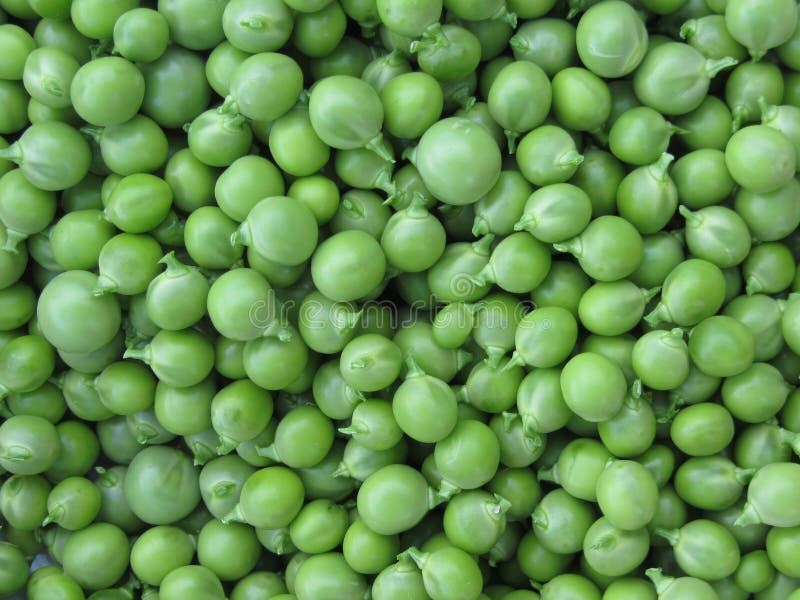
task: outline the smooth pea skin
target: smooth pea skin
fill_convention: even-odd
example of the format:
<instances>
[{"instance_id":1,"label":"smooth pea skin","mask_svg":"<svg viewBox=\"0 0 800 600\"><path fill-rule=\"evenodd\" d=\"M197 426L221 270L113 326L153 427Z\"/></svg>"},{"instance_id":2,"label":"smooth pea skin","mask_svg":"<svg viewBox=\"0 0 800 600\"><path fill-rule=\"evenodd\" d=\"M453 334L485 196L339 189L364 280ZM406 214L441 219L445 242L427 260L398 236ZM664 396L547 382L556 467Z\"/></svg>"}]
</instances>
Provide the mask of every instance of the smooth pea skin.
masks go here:
<instances>
[{"instance_id":1,"label":"smooth pea skin","mask_svg":"<svg viewBox=\"0 0 800 600\"><path fill-rule=\"evenodd\" d=\"M752 363L755 353L755 339L751 331L740 322L733 318L722 315L717 315L701 321L690 333L688 345L690 356L699 369L710 376L728 377L736 375L744 371Z\"/></svg>"},{"instance_id":2,"label":"smooth pea skin","mask_svg":"<svg viewBox=\"0 0 800 600\"><path fill-rule=\"evenodd\" d=\"M423 135L412 156L412 161L419 171L425 184L434 196L447 204L459 206L474 203L491 190L500 176L501 164L499 149L484 128L468 119L453 117L438 122L429 128Z\"/></svg>"},{"instance_id":3,"label":"smooth pea skin","mask_svg":"<svg viewBox=\"0 0 800 600\"><path fill-rule=\"evenodd\" d=\"M358 490L357 501L359 516L370 529L381 535L391 535L403 532L414 526L427 514L430 505L428 484L420 472L406 465L396 464L381 468L367 478Z\"/></svg>"},{"instance_id":4,"label":"smooth pea skin","mask_svg":"<svg viewBox=\"0 0 800 600\"><path fill-rule=\"evenodd\" d=\"M630 531L644 527L654 517L658 503L658 488L652 474L638 462L631 460L618 460L610 462L598 478L596 487L597 501L602 512L613 526Z\"/></svg>"},{"instance_id":5,"label":"smooth pea skin","mask_svg":"<svg viewBox=\"0 0 800 600\"><path fill-rule=\"evenodd\" d=\"M577 355L568 361L561 373L561 387L565 402L574 413L589 421L598 422L609 419L619 410L622 405L627 387L627 383L620 367L604 356L589 351Z\"/></svg>"},{"instance_id":6,"label":"smooth pea skin","mask_svg":"<svg viewBox=\"0 0 800 600\"><path fill-rule=\"evenodd\" d=\"M190 564L195 552L194 543L188 533L177 527L170 525L159 525L150 528L137 538L131 548L131 568L135 575L145 584L156 586L160 585L165 576L175 569Z\"/></svg>"},{"instance_id":7,"label":"smooth pea skin","mask_svg":"<svg viewBox=\"0 0 800 600\"><path fill-rule=\"evenodd\" d=\"M733 134L725 149L725 159L732 178L743 188L755 193L767 193L775 191L788 183L794 177L796 162L796 150L791 141L780 132L765 125L753 125L741 129Z\"/></svg>"},{"instance_id":8,"label":"smooth pea skin","mask_svg":"<svg viewBox=\"0 0 800 600\"><path fill-rule=\"evenodd\" d=\"M706 96L711 78L723 68L736 64L736 59L724 58L717 61L708 60L698 51L689 45L676 42L668 42L652 49L648 52L634 76L634 88L636 95L642 103L666 115L681 115L690 112L698 107ZM664 90L671 90L668 95Z\"/></svg>"},{"instance_id":9,"label":"smooth pea skin","mask_svg":"<svg viewBox=\"0 0 800 600\"><path fill-rule=\"evenodd\" d=\"M670 427L670 438L680 450L691 456L711 456L724 448L733 440L734 430L733 419L728 411L722 405L709 402L702 402L681 409L675 417Z\"/></svg>"},{"instance_id":10,"label":"smooth pea skin","mask_svg":"<svg viewBox=\"0 0 800 600\"><path fill-rule=\"evenodd\" d=\"M638 14L627 3L614 0L594 5L582 15L577 27L576 34L577 50L581 60L589 70L603 78L620 78L634 71L644 57L647 49L647 32Z\"/></svg>"},{"instance_id":11,"label":"smooth pea skin","mask_svg":"<svg viewBox=\"0 0 800 600\"><path fill-rule=\"evenodd\" d=\"M637 269L643 258L643 242L640 234L631 224L620 217L612 215L606 215L594 219L578 236L554 245L556 250L570 253L577 258L581 267L586 274L599 281L615 281L631 274Z\"/></svg>"},{"instance_id":12,"label":"smooth pea skin","mask_svg":"<svg viewBox=\"0 0 800 600\"><path fill-rule=\"evenodd\" d=\"M340 301L350 301L366 296L382 282L386 268L386 258L378 242L367 233L357 230L347 230L335 234L320 244L314 253L311 263L311 272L314 283L320 292L333 300Z\"/></svg>"}]
</instances>

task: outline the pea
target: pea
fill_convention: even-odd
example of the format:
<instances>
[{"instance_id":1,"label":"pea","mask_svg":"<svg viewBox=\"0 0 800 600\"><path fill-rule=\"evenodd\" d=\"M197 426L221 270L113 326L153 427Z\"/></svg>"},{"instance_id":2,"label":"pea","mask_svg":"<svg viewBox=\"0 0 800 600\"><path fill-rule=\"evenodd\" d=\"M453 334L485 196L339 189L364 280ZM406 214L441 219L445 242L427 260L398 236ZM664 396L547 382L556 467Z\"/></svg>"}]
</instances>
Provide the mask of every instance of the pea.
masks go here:
<instances>
[{"instance_id":1,"label":"pea","mask_svg":"<svg viewBox=\"0 0 800 600\"><path fill-rule=\"evenodd\" d=\"M514 61L501 69L491 85L487 99L488 108L492 117L507 133L509 152L514 152L517 137L521 134L537 127L542 124L551 107L552 95L551 85L544 70L535 63L527 61ZM530 101L520 104L518 98L522 94Z\"/></svg>"},{"instance_id":2,"label":"pea","mask_svg":"<svg viewBox=\"0 0 800 600\"><path fill-rule=\"evenodd\" d=\"M622 405L627 385L623 374L619 366L600 354L585 352L576 355L566 363L561 374L561 387L565 403L576 414L589 421L598 422L612 417Z\"/></svg>"},{"instance_id":3,"label":"pea","mask_svg":"<svg viewBox=\"0 0 800 600\"><path fill-rule=\"evenodd\" d=\"M473 600L479 598L482 585L482 576L477 564L471 556L459 548L448 546L429 553L422 552L413 547L407 549L405 555L410 557L421 571L425 590L430 597L439 600L448 600L461 598Z\"/></svg>"},{"instance_id":4,"label":"pea","mask_svg":"<svg viewBox=\"0 0 800 600\"><path fill-rule=\"evenodd\" d=\"M459 206L474 203L490 191L496 183L500 175L501 168L499 151L484 128L462 117L453 117L438 122L429 128L423 135L411 158L412 163L417 167L426 186L435 197L447 204ZM442 147L448 147L448 153L441 153Z\"/></svg>"},{"instance_id":5,"label":"pea","mask_svg":"<svg viewBox=\"0 0 800 600\"><path fill-rule=\"evenodd\" d=\"M628 573L643 562L649 549L649 536L646 529L640 529L629 531L619 529L610 524L606 518L602 517L595 522L588 530L583 543L583 556L590 567L603 575L614 577Z\"/></svg>"},{"instance_id":6,"label":"pea","mask_svg":"<svg viewBox=\"0 0 800 600\"><path fill-rule=\"evenodd\" d=\"M666 538L672 546L678 564L689 576L714 580L729 576L735 571L740 561L740 552L735 540L732 535L722 526L712 521L701 519L697 519L686 524L678 530L670 531L657 530L657 534Z\"/></svg>"},{"instance_id":7,"label":"pea","mask_svg":"<svg viewBox=\"0 0 800 600\"><path fill-rule=\"evenodd\" d=\"M259 593L265 598L269 598L274 597L286 592L286 587L282 577L278 574L270 571L259 571L257 570L241 579L234 587L231 593L232 600L259 600Z\"/></svg>"},{"instance_id":8,"label":"pea","mask_svg":"<svg viewBox=\"0 0 800 600\"><path fill-rule=\"evenodd\" d=\"M581 575L569 573L563 573L557 575L543 586L541 592L541 597L545 600L554 600L561 596L569 597L569 595L585 598L588 600L596 600L600 598L600 593L596 585L589 579Z\"/></svg>"},{"instance_id":9,"label":"pea","mask_svg":"<svg viewBox=\"0 0 800 600\"><path fill-rule=\"evenodd\" d=\"M797 474L793 463L779 462L764 466L758 470L751 481L747 491L747 501L737 522L738 525L748 525L758 523L763 523L777 527L795 527L798 519L793 511L787 511L785 501L791 494L797 482Z\"/></svg>"},{"instance_id":10,"label":"pea","mask_svg":"<svg viewBox=\"0 0 800 600\"><path fill-rule=\"evenodd\" d=\"M225 596L221 582L211 569L201 565L186 565L174 569L164 577L159 588L159 598L166 600L177 600L187 594L197 597L202 597L206 600L222 600Z\"/></svg>"},{"instance_id":11,"label":"pea","mask_svg":"<svg viewBox=\"0 0 800 600\"><path fill-rule=\"evenodd\" d=\"M738 586L747 592L759 592L766 588L772 581L775 575L775 569L771 563L765 550L759 550L748 553L742 556L741 561L734 575L734 578Z\"/></svg>"},{"instance_id":12,"label":"pea","mask_svg":"<svg viewBox=\"0 0 800 600\"><path fill-rule=\"evenodd\" d=\"M554 245L557 251L569 252L577 258L581 267L587 275L599 281L615 281L623 278L635 271L643 259L643 244L640 235L631 224L620 217L609 215L605 215L592 220L578 236ZM601 255L605 258L602 262L597 259Z\"/></svg>"},{"instance_id":13,"label":"pea","mask_svg":"<svg viewBox=\"0 0 800 600\"><path fill-rule=\"evenodd\" d=\"M693 329L689 337L689 352L693 361L701 370L710 375L723 377L737 375L749 367L754 358L755 346L754 338L750 330L734 318L721 315L706 318ZM729 361L723 364L722 360Z\"/></svg>"},{"instance_id":14,"label":"pea","mask_svg":"<svg viewBox=\"0 0 800 600\"><path fill-rule=\"evenodd\" d=\"M456 426L457 414L456 394L441 379L425 374L411 357L408 361L409 367L403 382L394 393L392 404L393 415L400 429L411 438L426 443L435 443L447 437Z\"/></svg>"},{"instance_id":15,"label":"pea","mask_svg":"<svg viewBox=\"0 0 800 600\"><path fill-rule=\"evenodd\" d=\"M575 26L564 20L546 17L522 23L509 41L515 60L527 60L536 64L542 68L549 77L553 77L557 73L563 69L578 63L578 53L576 43L576 30Z\"/></svg>"},{"instance_id":16,"label":"pea","mask_svg":"<svg viewBox=\"0 0 800 600\"><path fill-rule=\"evenodd\" d=\"M527 230L537 239L545 243L562 242L582 233L591 218L591 201L588 195L578 187L568 183L555 183L543 187L531 194L526 203L522 217L514 226L514 230Z\"/></svg>"},{"instance_id":17,"label":"pea","mask_svg":"<svg viewBox=\"0 0 800 600\"><path fill-rule=\"evenodd\" d=\"M478 285L471 279L490 263L490 246L494 238L493 234L487 234L474 243L457 242L447 245L441 257L426 273L426 280L431 292L439 300L443 302L454 302L459 301L474 302L484 297L489 291L488 282Z\"/></svg>"},{"instance_id":18,"label":"pea","mask_svg":"<svg viewBox=\"0 0 800 600\"><path fill-rule=\"evenodd\" d=\"M637 96L642 103L664 114L671 115L683 115L699 107L706 95L711 79L722 70L736 64L736 58L727 57L717 60L707 59L690 45L676 42L669 42L654 48L646 54L634 76L634 88ZM666 86L676 92L668 97L660 93Z\"/></svg>"},{"instance_id":19,"label":"pea","mask_svg":"<svg viewBox=\"0 0 800 600\"><path fill-rule=\"evenodd\" d=\"M209 375L214 363L214 350L207 338L195 330L185 329L179 331L161 330L146 346L137 349L128 348L122 358L132 358L146 362L160 380L175 387L187 387L199 383Z\"/></svg>"},{"instance_id":20,"label":"pea","mask_svg":"<svg viewBox=\"0 0 800 600\"><path fill-rule=\"evenodd\" d=\"M602 78L619 78L634 71L644 57L647 46L647 31L635 11L631 10L629 5L615 1L601 3L588 9L581 17L577 27L576 35L577 49L581 60L589 70Z\"/></svg>"},{"instance_id":21,"label":"pea","mask_svg":"<svg viewBox=\"0 0 800 600\"><path fill-rule=\"evenodd\" d=\"M654 310L644 317L647 322L654 325L664 322L672 322L681 326L694 325L715 314L723 304L725 289L725 281L721 270L714 263L700 259L690 259L677 265L666 278L661 289L661 300Z\"/></svg>"},{"instance_id":22,"label":"pea","mask_svg":"<svg viewBox=\"0 0 800 600\"><path fill-rule=\"evenodd\" d=\"M446 243L446 234L442 225L425 207L425 200L420 196L415 196L408 207L399 211L390 217L381 235L380 243L389 264L406 272L420 272L428 269L440 258L444 251Z\"/></svg>"},{"instance_id":23,"label":"pea","mask_svg":"<svg viewBox=\"0 0 800 600\"><path fill-rule=\"evenodd\" d=\"M311 272L314 283L321 293L335 301L350 301L366 296L379 285L385 273L386 259L377 241L367 233L357 230L347 230L335 234L320 244L311 260Z\"/></svg>"},{"instance_id":24,"label":"pea","mask_svg":"<svg viewBox=\"0 0 800 600\"><path fill-rule=\"evenodd\" d=\"M724 150L733 130L733 118L730 110L724 101L713 95L709 95L704 98L697 108L689 112L674 118L674 124L682 129L677 134L682 143L693 150L707 148L711 148L719 150Z\"/></svg>"},{"instance_id":25,"label":"pea","mask_svg":"<svg viewBox=\"0 0 800 600\"><path fill-rule=\"evenodd\" d=\"M450 488L474 489L482 486L492 478L499 464L499 443L493 431L486 425L478 421L466 420L459 422L448 436L436 443L434 451L437 465L443 477L442 492L449 493Z\"/></svg>"},{"instance_id":26,"label":"pea","mask_svg":"<svg viewBox=\"0 0 800 600\"><path fill-rule=\"evenodd\" d=\"M797 8L788 2L781 2L774 7L774 12L769 15L761 15L758 11L761 2L750 0L735 0L726 6L725 13L725 23L732 36L747 48L754 60L758 60L771 48L779 46L790 39L797 22Z\"/></svg>"},{"instance_id":27,"label":"pea","mask_svg":"<svg viewBox=\"0 0 800 600\"><path fill-rule=\"evenodd\" d=\"M717 595L713 587L704 580L693 577L679 577L677 578L663 575L661 568L649 568L644 573L652 580L659 598L666 600L676 600L687 596L688 595L699 600L713 600Z\"/></svg>"}]
</instances>

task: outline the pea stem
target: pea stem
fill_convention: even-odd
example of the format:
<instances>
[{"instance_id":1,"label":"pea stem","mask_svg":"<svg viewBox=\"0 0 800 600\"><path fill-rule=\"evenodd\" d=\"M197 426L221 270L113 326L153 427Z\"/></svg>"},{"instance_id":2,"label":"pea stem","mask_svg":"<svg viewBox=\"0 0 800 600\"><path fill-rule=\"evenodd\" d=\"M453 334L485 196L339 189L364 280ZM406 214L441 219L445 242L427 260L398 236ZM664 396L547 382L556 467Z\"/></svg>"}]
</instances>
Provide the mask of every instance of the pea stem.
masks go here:
<instances>
[{"instance_id":1,"label":"pea stem","mask_svg":"<svg viewBox=\"0 0 800 600\"><path fill-rule=\"evenodd\" d=\"M504 411L502 413L503 425L503 429L505 432L509 432L513 426L514 422L519 419L521 419L519 414L514 412Z\"/></svg>"},{"instance_id":2,"label":"pea stem","mask_svg":"<svg viewBox=\"0 0 800 600\"><path fill-rule=\"evenodd\" d=\"M674 156L667 152L663 152L657 161L649 166L649 170L653 177L659 181L666 181L668 178L668 171L669 167L674 160Z\"/></svg>"},{"instance_id":3,"label":"pea stem","mask_svg":"<svg viewBox=\"0 0 800 600\"><path fill-rule=\"evenodd\" d=\"M427 208L427 202L424 196L418 192L414 192L408 207L405 210L408 215L413 218L425 218L430 214Z\"/></svg>"},{"instance_id":4,"label":"pea stem","mask_svg":"<svg viewBox=\"0 0 800 600\"><path fill-rule=\"evenodd\" d=\"M379 157L392 164L396 162L394 158L387 148L382 133L378 133L377 135L367 142L364 146L367 149L372 151L379 156Z\"/></svg>"},{"instance_id":5,"label":"pea stem","mask_svg":"<svg viewBox=\"0 0 800 600\"><path fill-rule=\"evenodd\" d=\"M504 132L507 142L508 153L514 155L516 150L516 142L519 137L519 132L514 131L506 129Z\"/></svg>"},{"instance_id":6,"label":"pea stem","mask_svg":"<svg viewBox=\"0 0 800 600\"><path fill-rule=\"evenodd\" d=\"M475 253L481 256L490 256L491 252L491 244L493 243L495 236L490 233L485 235L476 241L472 243L472 248Z\"/></svg>"},{"instance_id":7,"label":"pea stem","mask_svg":"<svg viewBox=\"0 0 800 600\"><path fill-rule=\"evenodd\" d=\"M682 24L679 30L679 35L681 39L686 40L692 37L696 34L697 30L697 19L690 19Z\"/></svg>"},{"instance_id":8,"label":"pea stem","mask_svg":"<svg viewBox=\"0 0 800 600\"><path fill-rule=\"evenodd\" d=\"M351 478L351 473L349 469L343 461L342 461L332 473L332 477L337 478Z\"/></svg>"},{"instance_id":9,"label":"pea stem","mask_svg":"<svg viewBox=\"0 0 800 600\"><path fill-rule=\"evenodd\" d=\"M576 150L570 150L562 154L559 158L557 162L557 166L565 167L578 166L582 164L584 160L584 156Z\"/></svg>"},{"instance_id":10,"label":"pea stem","mask_svg":"<svg viewBox=\"0 0 800 600\"><path fill-rule=\"evenodd\" d=\"M488 222L483 216L476 215L476 216L473 222L472 233L474 237L479 237L486 234L490 232Z\"/></svg>"},{"instance_id":11,"label":"pea stem","mask_svg":"<svg viewBox=\"0 0 800 600\"><path fill-rule=\"evenodd\" d=\"M761 518L755 506L748 501L744 505L743 509L738 518L734 522L734 526L745 526L759 524L762 522Z\"/></svg>"},{"instance_id":12,"label":"pea stem","mask_svg":"<svg viewBox=\"0 0 800 600\"><path fill-rule=\"evenodd\" d=\"M281 462L279 454L273 443L267 446L257 446L256 449L257 455L266 458L268 458L276 462Z\"/></svg>"},{"instance_id":13,"label":"pea stem","mask_svg":"<svg viewBox=\"0 0 800 600\"><path fill-rule=\"evenodd\" d=\"M18 142L16 142L5 148L0 148L0 159L10 161L19 164L23 160L22 149Z\"/></svg>"},{"instance_id":14,"label":"pea stem","mask_svg":"<svg viewBox=\"0 0 800 600\"><path fill-rule=\"evenodd\" d=\"M734 472L734 479L740 484L744 486L748 484L752 479L758 469L754 468L736 468Z\"/></svg>"},{"instance_id":15,"label":"pea stem","mask_svg":"<svg viewBox=\"0 0 800 600\"><path fill-rule=\"evenodd\" d=\"M233 509L222 518L221 517L220 521L225 524L232 522L238 522L242 523L246 522L245 516L244 516L241 504L237 503Z\"/></svg>"},{"instance_id":16,"label":"pea stem","mask_svg":"<svg viewBox=\"0 0 800 600\"><path fill-rule=\"evenodd\" d=\"M675 580L675 578L671 576L664 576L661 568L646 568L645 574L653 583L659 596L665 593Z\"/></svg>"},{"instance_id":17,"label":"pea stem","mask_svg":"<svg viewBox=\"0 0 800 600\"><path fill-rule=\"evenodd\" d=\"M102 296L116 291L119 287L116 281L115 281L106 275L100 274L98 277L97 283L91 293L95 296Z\"/></svg>"},{"instance_id":18,"label":"pea stem","mask_svg":"<svg viewBox=\"0 0 800 600\"><path fill-rule=\"evenodd\" d=\"M174 251L170 251L157 261L161 264L167 265L166 266L165 276L169 278L181 277L190 273L191 269L179 261Z\"/></svg>"},{"instance_id":19,"label":"pea stem","mask_svg":"<svg viewBox=\"0 0 800 600\"><path fill-rule=\"evenodd\" d=\"M134 348L130 347L125 350L123 354L124 359L130 358L142 361L149 364L152 359L152 350L149 344L141 348Z\"/></svg>"},{"instance_id":20,"label":"pea stem","mask_svg":"<svg viewBox=\"0 0 800 600\"><path fill-rule=\"evenodd\" d=\"M496 502L486 504L486 508L489 515L492 519L498 520L509 511L512 505L510 501L498 494L494 494Z\"/></svg>"},{"instance_id":21,"label":"pea stem","mask_svg":"<svg viewBox=\"0 0 800 600\"><path fill-rule=\"evenodd\" d=\"M89 125L84 125L86 126L81 127L79 131L99 144L104 130L106 128L102 127Z\"/></svg>"},{"instance_id":22,"label":"pea stem","mask_svg":"<svg viewBox=\"0 0 800 600\"><path fill-rule=\"evenodd\" d=\"M221 456L227 454L235 449L240 443L226 435L219 435L219 444L216 450L217 454Z\"/></svg>"},{"instance_id":23,"label":"pea stem","mask_svg":"<svg viewBox=\"0 0 800 600\"><path fill-rule=\"evenodd\" d=\"M422 570L424 567L430 555L430 553L423 552L413 546L411 546L400 555L414 562L418 569Z\"/></svg>"},{"instance_id":24,"label":"pea stem","mask_svg":"<svg viewBox=\"0 0 800 600\"><path fill-rule=\"evenodd\" d=\"M662 323L667 322L671 322L672 316L667 306L661 300L652 311L643 317L645 321L651 326L656 327Z\"/></svg>"},{"instance_id":25,"label":"pea stem","mask_svg":"<svg viewBox=\"0 0 800 600\"><path fill-rule=\"evenodd\" d=\"M547 468L541 468L537 473L537 479L540 481L545 481L560 484L558 475L558 471L555 465Z\"/></svg>"},{"instance_id":26,"label":"pea stem","mask_svg":"<svg viewBox=\"0 0 800 600\"><path fill-rule=\"evenodd\" d=\"M717 74L723 70L738 64L738 59L731 57L724 57L719 59L707 59L705 65L705 71L709 79L714 78Z\"/></svg>"}]
</instances>

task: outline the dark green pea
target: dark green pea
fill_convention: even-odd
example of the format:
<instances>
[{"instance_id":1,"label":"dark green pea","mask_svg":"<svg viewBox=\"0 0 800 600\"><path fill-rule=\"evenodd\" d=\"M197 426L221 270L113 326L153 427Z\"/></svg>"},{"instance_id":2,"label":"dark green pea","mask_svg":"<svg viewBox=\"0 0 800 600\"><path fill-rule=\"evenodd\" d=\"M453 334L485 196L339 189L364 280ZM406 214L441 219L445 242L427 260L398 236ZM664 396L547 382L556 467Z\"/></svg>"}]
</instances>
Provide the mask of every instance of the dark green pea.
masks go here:
<instances>
[{"instance_id":1,"label":"dark green pea","mask_svg":"<svg viewBox=\"0 0 800 600\"><path fill-rule=\"evenodd\" d=\"M509 44L516 60L526 60L534 63L541 67L549 77L553 77L560 71L578 63L578 53L576 43L576 30L574 25L562 19L548 18L541 18L522 23L510 40Z\"/></svg>"},{"instance_id":2,"label":"dark green pea","mask_svg":"<svg viewBox=\"0 0 800 600\"><path fill-rule=\"evenodd\" d=\"M716 313L723 303L725 290L725 281L721 271L717 265L702 259L690 259L677 265L665 279L661 291L661 300L654 310L645 317L646 321L654 326L664 322L685 326L694 325Z\"/></svg>"},{"instance_id":3,"label":"dark green pea","mask_svg":"<svg viewBox=\"0 0 800 600\"><path fill-rule=\"evenodd\" d=\"M680 115L688 113L699 107L707 92L711 79L722 70L737 63L736 59L728 57L718 60L707 59L698 51L689 45L676 42L669 42L652 49L648 52L634 76L634 88L637 96L643 103L666 115ZM672 93L668 97L662 93L664 89L671 89Z\"/></svg>"},{"instance_id":4,"label":"dark green pea","mask_svg":"<svg viewBox=\"0 0 800 600\"><path fill-rule=\"evenodd\" d=\"M213 518L202 527L197 538L197 557L200 564L210 569L223 581L237 580L253 570L261 553L261 549L255 533L249 526L238 523L225 523Z\"/></svg>"},{"instance_id":5,"label":"dark green pea","mask_svg":"<svg viewBox=\"0 0 800 600\"><path fill-rule=\"evenodd\" d=\"M732 441L734 432L733 419L728 411L721 405L709 402L703 402L683 408L679 411L672 422L670 430L670 437L674 444L682 451L691 456L709 456L718 452L725 447Z\"/></svg>"},{"instance_id":6,"label":"dark green pea","mask_svg":"<svg viewBox=\"0 0 800 600\"><path fill-rule=\"evenodd\" d=\"M707 59L720 59L729 56L743 62L747 57L747 51L741 44L734 39L727 29L724 16L720 14L706 15L698 19L692 19L684 23L680 29L680 37L693 47L702 53Z\"/></svg>"},{"instance_id":7,"label":"dark green pea","mask_svg":"<svg viewBox=\"0 0 800 600\"><path fill-rule=\"evenodd\" d=\"M607 215L595 219L576 237L554 245L555 250L572 253L578 260L581 267L585 273L596 280L609 282L623 278L632 273L641 263L643 256L643 245L640 235L632 225L620 217ZM603 255L602 263L598 258Z\"/></svg>"},{"instance_id":8,"label":"dark green pea","mask_svg":"<svg viewBox=\"0 0 800 600\"><path fill-rule=\"evenodd\" d=\"M500 460L502 464L514 468L528 466L540 457L545 448L546 438L542 435L525 431L523 420L517 413L504 412L494 416L489 424L497 437L500 445Z\"/></svg>"},{"instance_id":9,"label":"dark green pea","mask_svg":"<svg viewBox=\"0 0 800 600\"><path fill-rule=\"evenodd\" d=\"M136 433L129 424L126 416L114 416L98 422L96 428L98 440L103 454L115 462L121 464L128 464L141 449Z\"/></svg>"},{"instance_id":10,"label":"dark green pea","mask_svg":"<svg viewBox=\"0 0 800 600\"><path fill-rule=\"evenodd\" d=\"M702 101L698 107L687 113L675 117L673 123L682 130L677 133L678 138L689 148L694 150L708 148L724 150L732 134L733 118L730 110L726 104L716 96L708 95Z\"/></svg>"},{"instance_id":11,"label":"dark green pea","mask_svg":"<svg viewBox=\"0 0 800 600\"><path fill-rule=\"evenodd\" d=\"M41 526L41 522L47 515L48 511L46 503L51 487L44 477L37 475L12 475L5 480L0 490L0 508L8 524L20 530L32 531Z\"/></svg>"},{"instance_id":12,"label":"dark green pea","mask_svg":"<svg viewBox=\"0 0 800 600\"><path fill-rule=\"evenodd\" d=\"M588 503L574 498L561 488L557 488L544 496L531 515L533 525L532 530L539 542L549 551L564 554L574 553L580 550L586 533L596 518L593 507Z\"/></svg>"},{"instance_id":13,"label":"dark green pea","mask_svg":"<svg viewBox=\"0 0 800 600\"><path fill-rule=\"evenodd\" d=\"M783 134L765 125L752 125L739 130L730 139L725 150L726 163L733 179L742 187L757 193L772 192L787 184L793 178L796 164L796 152L794 144Z\"/></svg>"},{"instance_id":14,"label":"dark green pea","mask_svg":"<svg viewBox=\"0 0 800 600\"><path fill-rule=\"evenodd\" d=\"M675 488L680 497L689 504L697 508L708 510L723 510L733 506L742 494L743 489L755 472L755 469L745 469L739 468L729 459L719 456L691 457L677 468L674 482Z\"/></svg>"},{"instance_id":15,"label":"dark green pea","mask_svg":"<svg viewBox=\"0 0 800 600\"><path fill-rule=\"evenodd\" d=\"M184 329L194 324L206 314L206 302L210 288L207 278L195 267L185 265L179 261L174 252L169 252L157 262L167 265L166 271L152 279L147 287L146 303L147 313L151 321L161 329L176 330Z\"/></svg>"},{"instance_id":16,"label":"dark green pea","mask_svg":"<svg viewBox=\"0 0 800 600\"><path fill-rule=\"evenodd\" d=\"M551 243L562 242L582 233L591 218L592 210L590 197L580 188L568 183L554 183L543 187L532 193L527 200L521 219L513 226L516 231L525 230L542 242Z\"/></svg>"},{"instance_id":17,"label":"dark green pea","mask_svg":"<svg viewBox=\"0 0 800 600\"><path fill-rule=\"evenodd\" d=\"M475 238L471 234L471 226L474 222L475 212L472 205L461 206L443 205L439 208L439 214L448 236L453 241L471 241Z\"/></svg>"},{"instance_id":18,"label":"dark green pea","mask_svg":"<svg viewBox=\"0 0 800 600\"><path fill-rule=\"evenodd\" d=\"M566 130L554 125L545 124L538 127L525 135L520 142L516 154L517 161L520 171L527 180L538 186L546 186L551 184L565 182L573 176L577 168L583 161L583 157L577 150L574 139Z\"/></svg>"},{"instance_id":19,"label":"dark green pea","mask_svg":"<svg viewBox=\"0 0 800 600\"><path fill-rule=\"evenodd\" d=\"M124 483L127 467L117 465L109 468L96 467L97 477L94 482L101 495L101 502L98 520L108 522L116 525L128 533L138 532L143 526L142 522L131 510L124 495Z\"/></svg>"}]
</instances>

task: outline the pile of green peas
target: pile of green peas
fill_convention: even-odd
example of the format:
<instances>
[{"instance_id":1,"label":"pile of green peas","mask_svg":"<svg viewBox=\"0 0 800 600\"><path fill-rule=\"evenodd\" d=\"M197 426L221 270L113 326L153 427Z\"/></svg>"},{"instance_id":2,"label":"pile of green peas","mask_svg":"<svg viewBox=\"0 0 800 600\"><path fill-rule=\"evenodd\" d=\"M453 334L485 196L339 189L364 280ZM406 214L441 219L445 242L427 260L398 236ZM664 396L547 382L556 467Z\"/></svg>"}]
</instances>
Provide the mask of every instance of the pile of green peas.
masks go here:
<instances>
[{"instance_id":1,"label":"pile of green peas","mask_svg":"<svg viewBox=\"0 0 800 600\"><path fill-rule=\"evenodd\" d=\"M800 182L800 24L794 0L0 0L0 597L64 600L800 600Z\"/></svg>"}]
</instances>

